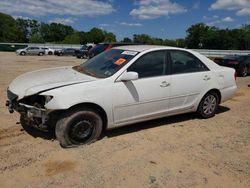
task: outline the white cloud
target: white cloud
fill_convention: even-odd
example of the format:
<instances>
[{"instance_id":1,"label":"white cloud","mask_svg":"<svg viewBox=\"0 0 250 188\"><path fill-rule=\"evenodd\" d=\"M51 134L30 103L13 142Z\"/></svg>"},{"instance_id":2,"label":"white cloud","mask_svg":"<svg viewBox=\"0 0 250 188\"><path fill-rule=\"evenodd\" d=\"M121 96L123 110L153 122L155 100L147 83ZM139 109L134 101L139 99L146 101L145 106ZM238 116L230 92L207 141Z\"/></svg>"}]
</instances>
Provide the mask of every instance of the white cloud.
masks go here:
<instances>
[{"instance_id":1,"label":"white cloud","mask_svg":"<svg viewBox=\"0 0 250 188\"><path fill-rule=\"evenodd\" d=\"M203 16L203 19L208 20L218 19L220 17L216 15L211 16L213 17L205 16Z\"/></svg>"},{"instance_id":2,"label":"white cloud","mask_svg":"<svg viewBox=\"0 0 250 188\"><path fill-rule=\"evenodd\" d=\"M236 15L241 16L250 15L250 1L248 0L215 0L217 1L210 6L210 10L234 10L236 11Z\"/></svg>"},{"instance_id":3,"label":"white cloud","mask_svg":"<svg viewBox=\"0 0 250 188\"><path fill-rule=\"evenodd\" d=\"M130 15L136 17L140 19L155 19L164 16L169 16L170 14L174 14L186 12L187 10L182 6L169 0L140 0L138 3L139 7L137 9L133 9L130 13Z\"/></svg>"},{"instance_id":4,"label":"white cloud","mask_svg":"<svg viewBox=\"0 0 250 188\"><path fill-rule=\"evenodd\" d=\"M122 22L118 24L121 24L119 25L129 26L134 27L132 26L139 27L144 26L140 23L132 23Z\"/></svg>"},{"instance_id":5,"label":"white cloud","mask_svg":"<svg viewBox=\"0 0 250 188\"><path fill-rule=\"evenodd\" d=\"M250 15L250 8L244 8L242 9L238 11L237 11L236 15L241 16L243 16Z\"/></svg>"},{"instance_id":6,"label":"white cloud","mask_svg":"<svg viewBox=\"0 0 250 188\"><path fill-rule=\"evenodd\" d=\"M11 14L15 13L23 13L31 15L38 16L50 14L59 15L82 16L89 16L106 15L111 13L115 10L110 2L105 2L98 0L94 1L90 0L76 0L72 1L64 0L25 0L19 1L21 0L1 0L0 3L0 12L3 12Z\"/></svg>"},{"instance_id":7,"label":"white cloud","mask_svg":"<svg viewBox=\"0 0 250 188\"><path fill-rule=\"evenodd\" d=\"M32 20L32 18L24 16L20 16L14 15L12 17L15 19L19 19L17 18L28 20Z\"/></svg>"},{"instance_id":8,"label":"white cloud","mask_svg":"<svg viewBox=\"0 0 250 188\"><path fill-rule=\"evenodd\" d=\"M70 18L57 18L59 17L55 18L49 21L49 23L59 23L67 25L70 24L74 23L76 20L76 18L68 17Z\"/></svg>"},{"instance_id":9,"label":"white cloud","mask_svg":"<svg viewBox=\"0 0 250 188\"><path fill-rule=\"evenodd\" d=\"M234 22L235 20L233 18L229 17L224 17L226 18L218 19L214 20L208 23L207 24L207 25L212 26L219 25L220 24Z\"/></svg>"},{"instance_id":10,"label":"white cloud","mask_svg":"<svg viewBox=\"0 0 250 188\"><path fill-rule=\"evenodd\" d=\"M110 27L111 25L110 24L102 23L98 25L101 27Z\"/></svg>"},{"instance_id":11,"label":"white cloud","mask_svg":"<svg viewBox=\"0 0 250 188\"><path fill-rule=\"evenodd\" d=\"M221 20L223 22L234 22L234 19L230 17L226 17Z\"/></svg>"}]
</instances>

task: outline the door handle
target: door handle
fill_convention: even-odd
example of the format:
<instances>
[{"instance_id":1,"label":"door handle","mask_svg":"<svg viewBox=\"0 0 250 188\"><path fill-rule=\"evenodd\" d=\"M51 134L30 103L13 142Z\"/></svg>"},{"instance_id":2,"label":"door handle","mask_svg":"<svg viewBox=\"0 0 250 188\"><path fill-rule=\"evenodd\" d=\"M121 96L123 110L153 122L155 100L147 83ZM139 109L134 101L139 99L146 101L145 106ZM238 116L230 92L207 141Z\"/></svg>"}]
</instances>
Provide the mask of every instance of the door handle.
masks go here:
<instances>
[{"instance_id":1,"label":"door handle","mask_svg":"<svg viewBox=\"0 0 250 188\"><path fill-rule=\"evenodd\" d=\"M211 79L212 78L207 75L205 75L203 79L203 80L207 81Z\"/></svg>"},{"instance_id":2,"label":"door handle","mask_svg":"<svg viewBox=\"0 0 250 188\"><path fill-rule=\"evenodd\" d=\"M170 83L169 83L165 81L163 81L160 85L160 87L166 87L170 86Z\"/></svg>"}]
</instances>

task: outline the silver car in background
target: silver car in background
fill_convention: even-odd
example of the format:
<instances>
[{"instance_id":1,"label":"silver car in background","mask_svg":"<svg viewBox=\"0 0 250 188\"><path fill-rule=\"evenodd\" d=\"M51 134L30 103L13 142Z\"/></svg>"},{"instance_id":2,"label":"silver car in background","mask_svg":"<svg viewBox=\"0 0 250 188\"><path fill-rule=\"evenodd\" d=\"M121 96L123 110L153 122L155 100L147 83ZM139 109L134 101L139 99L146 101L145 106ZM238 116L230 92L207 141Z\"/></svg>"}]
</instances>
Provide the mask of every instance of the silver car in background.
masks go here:
<instances>
[{"instance_id":1,"label":"silver car in background","mask_svg":"<svg viewBox=\"0 0 250 188\"><path fill-rule=\"evenodd\" d=\"M27 47L23 49L19 49L16 51L17 55L37 55L41 56L45 54L45 50L39 47Z\"/></svg>"}]
</instances>

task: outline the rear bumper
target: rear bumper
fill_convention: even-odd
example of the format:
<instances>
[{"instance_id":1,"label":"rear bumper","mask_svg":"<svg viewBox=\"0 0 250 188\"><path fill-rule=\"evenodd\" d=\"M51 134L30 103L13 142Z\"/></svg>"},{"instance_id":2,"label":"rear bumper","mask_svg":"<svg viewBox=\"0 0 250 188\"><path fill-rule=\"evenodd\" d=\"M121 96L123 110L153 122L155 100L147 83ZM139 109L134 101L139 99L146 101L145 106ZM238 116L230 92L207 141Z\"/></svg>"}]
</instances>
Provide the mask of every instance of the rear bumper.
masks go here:
<instances>
[{"instance_id":1,"label":"rear bumper","mask_svg":"<svg viewBox=\"0 0 250 188\"><path fill-rule=\"evenodd\" d=\"M237 89L237 88L236 84L235 86L233 86L221 89L220 92L221 90L221 103L230 99L233 98L235 93Z\"/></svg>"}]
</instances>

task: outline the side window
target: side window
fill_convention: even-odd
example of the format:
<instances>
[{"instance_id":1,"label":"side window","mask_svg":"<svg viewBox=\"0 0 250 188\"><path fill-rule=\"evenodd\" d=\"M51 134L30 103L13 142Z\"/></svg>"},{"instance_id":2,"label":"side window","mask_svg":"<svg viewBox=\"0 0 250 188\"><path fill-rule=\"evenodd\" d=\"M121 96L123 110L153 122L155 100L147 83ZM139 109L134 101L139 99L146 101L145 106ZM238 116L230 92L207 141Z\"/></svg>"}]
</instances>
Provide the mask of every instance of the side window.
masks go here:
<instances>
[{"instance_id":1,"label":"side window","mask_svg":"<svg viewBox=\"0 0 250 188\"><path fill-rule=\"evenodd\" d=\"M138 73L139 74L139 78L151 77L164 75L165 74L166 66L166 52L164 51L157 51L153 52L150 52L146 54L141 57L129 67L127 71L133 71Z\"/></svg>"},{"instance_id":2,"label":"side window","mask_svg":"<svg viewBox=\"0 0 250 188\"><path fill-rule=\"evenodd\" d=\"M178 50L174 51L170 51L170 55L172 68L172 74L188 73L195 72L208 71L209 69L198 59L191 54L187 52L183 51L179 51Z\"/></svg>"}]
</instances>

